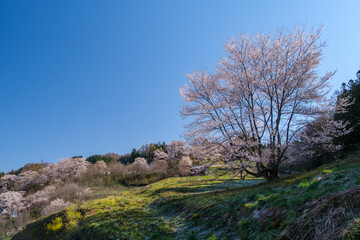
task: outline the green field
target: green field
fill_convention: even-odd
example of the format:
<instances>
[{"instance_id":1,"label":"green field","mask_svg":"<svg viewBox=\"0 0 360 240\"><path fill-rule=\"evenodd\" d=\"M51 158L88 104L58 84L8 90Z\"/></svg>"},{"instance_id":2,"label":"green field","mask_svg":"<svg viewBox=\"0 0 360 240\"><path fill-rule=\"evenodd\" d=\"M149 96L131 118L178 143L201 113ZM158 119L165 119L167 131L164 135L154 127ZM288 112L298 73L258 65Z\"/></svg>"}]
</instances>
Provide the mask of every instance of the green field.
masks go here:
<instances>
[{"instance_id":1,"label":"green field","mask_svg":"<svg viewBox=\"0 0 360 240\"><path fill-rule=\"evenodd\" d=\"M330 239L335 236L346 239L360 239L360 159L354 159L327 165L303 174L295 174L267 184L263 179L249 178L244 180L235 179L228 176L217 178L211 176L195 177L169 178L143 187L133 188L120 187L116 189L93 189L94 197L110 196L74 205L49 217L41 219L28 225L12 239L213 239L311 239L321 234L322 238L317 239Z\"/></svg>"}]
</instances>

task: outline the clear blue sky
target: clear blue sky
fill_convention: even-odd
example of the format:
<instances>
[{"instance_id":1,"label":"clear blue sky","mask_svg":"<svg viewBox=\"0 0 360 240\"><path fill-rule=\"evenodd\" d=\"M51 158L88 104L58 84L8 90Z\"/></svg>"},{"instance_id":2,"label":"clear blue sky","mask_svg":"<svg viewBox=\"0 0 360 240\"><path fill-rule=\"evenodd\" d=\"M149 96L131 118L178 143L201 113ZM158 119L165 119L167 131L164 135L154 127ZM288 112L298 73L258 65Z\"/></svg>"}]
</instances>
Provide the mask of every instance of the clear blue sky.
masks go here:
<instances>
[{"instance_id":1,"label":"clear blue sky","mask_svg":"<svg viewBox=\"0 0 360 240\"><path fill-rule=\"evenodd\" d=\"M273 31L280 27L292 27L298 24L305 24L309 27L324 26L323 39L328 42L320 72L337 69L337 74L332 81L335 89L343 82L353 78L360 65L360 0L334 1L325 0L319 1L212 1L208 0L168 1L138 1L76 0L42 1L0 0L0 172L18 168L29 162L38 162L42 159L52 162L66 156L102 154L109 152L126 153L147 143L162 140L169 141L182 138L184 124L179 114L180 97L177 90L186 82L185 73L204 68L211 68L222 54L222 45L227 38L236 33L266 31Z\"/></svg>"}]
</instances>

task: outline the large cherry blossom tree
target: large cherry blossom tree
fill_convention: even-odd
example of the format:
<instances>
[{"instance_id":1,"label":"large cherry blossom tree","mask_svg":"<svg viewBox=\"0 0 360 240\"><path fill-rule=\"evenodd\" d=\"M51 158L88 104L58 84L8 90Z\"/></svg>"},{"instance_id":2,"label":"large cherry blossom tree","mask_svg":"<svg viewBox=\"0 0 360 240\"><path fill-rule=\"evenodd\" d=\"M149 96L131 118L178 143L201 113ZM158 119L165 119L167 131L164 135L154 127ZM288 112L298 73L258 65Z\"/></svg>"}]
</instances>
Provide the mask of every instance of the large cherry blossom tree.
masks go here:
<instances>
[{"instance_id":1,"label":"large cherry blossom tree","mask_svg":"<svg viewBox=\"0 0 360 240\"><path fill-rule=\"evenodd\" d=\"M323 76L319 76L317 69L322 58L322 52L326 44L320 41L321 29L308 33L304 27L298 27L292 30L280 30L273 34L265 34L259 33L253 36L242 34L231 38L225 45L225 55L217 65L213 73L204 70L187 75L189 82L180 91L184 100L181 112L183 117L191 117L191 121L186 127L186 136L190 142L203 142L208 145L220 146L226 163L230 163L238 169L254 176L261 176L270 181L279 177L279 165L289 160L286 153L292 142L305 125L324 113L329 80L336 72L328 72Z\"/></svg>"}]
</instances>

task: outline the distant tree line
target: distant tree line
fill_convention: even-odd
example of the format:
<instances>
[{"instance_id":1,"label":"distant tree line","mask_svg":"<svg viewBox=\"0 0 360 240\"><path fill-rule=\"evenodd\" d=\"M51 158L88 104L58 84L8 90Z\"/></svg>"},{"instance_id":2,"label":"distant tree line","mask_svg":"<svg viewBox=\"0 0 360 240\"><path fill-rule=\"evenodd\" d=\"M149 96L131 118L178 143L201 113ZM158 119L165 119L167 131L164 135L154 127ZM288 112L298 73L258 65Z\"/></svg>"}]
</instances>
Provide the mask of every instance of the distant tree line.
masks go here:
<instances>
[{"instance_id":1,"label":"distant tree line","mask_svg":"<svg viewBox=\"0 0 360 240\"><path fill-rule=\"evenodd\" d=\"M166 144L164 140L161 144L160 140L158 143L153 143L142 145L139 149L133 148L131 153L123 156L118 160L124 164L132 163L134 162L136 158L141 157L147 159L148 163L150 163L152 162L154 158L154 154L157 149L158 151L158 149L163 151L166 152Z\"/></svg>"},{"instance_id":2,"label":"distant tree line","mask_svg":"<svg viewBox=\"0 0 360 240\"><path fill-rule=\"evenodd\" d=\"M113 153L108 153L104 155L95 155L89 156L86 160L91 163L95 164L96 162L103 161L106 163L109 163L113 161L118 161L121 156L117 154Z\"/></svg>"},{"instance_id":3,"label":"distant tree line","mask_svg":"<svg viewBox=\"0 0 360 240\"><path fill-rule=\"evenodd\" d=\"M114 153L108 153L104 155L95 155L89 156L86 160L91 163L95 163L100 161L104 161L105 163L109 163L115 161L120 162L124 164L130 164L134 162L136 158L140 157L146 159L150 164L153 160L155 155L155 151L159 149L165 152L166 152L166 145L165 141L161 142L160 141L157 143L153 143L142 145L139 149L133 148L131 152L127 154L121 155Z\"/></svg>"}]
</instances>

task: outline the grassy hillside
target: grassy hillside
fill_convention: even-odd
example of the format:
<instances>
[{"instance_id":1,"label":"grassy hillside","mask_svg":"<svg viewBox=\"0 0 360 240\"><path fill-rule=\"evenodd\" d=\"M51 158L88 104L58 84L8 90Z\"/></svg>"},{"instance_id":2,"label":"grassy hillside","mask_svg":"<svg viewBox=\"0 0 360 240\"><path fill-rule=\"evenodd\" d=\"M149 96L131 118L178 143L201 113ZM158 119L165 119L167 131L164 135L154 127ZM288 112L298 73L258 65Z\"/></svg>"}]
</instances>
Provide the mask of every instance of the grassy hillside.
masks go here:
<instances>
[{"instance_id":1,"label":"grassy hillside","mask_svg":"<svg viewBox=\"0 0 360 240\"><path fill-rule=\"evenodd\" d=\"M325 166L304 174L288 176L272 183L267 183L260 179L237 180L226 177L215 179L211 177L196 177L170 178L144 187L129 189L125 188L117 190L116 195L72 206L61 212L30 224L17 234L13 239L213 239L335 239L341 237L345 239L360 239L360 159L344 161Z\"/></svg>"}]
</instances>

